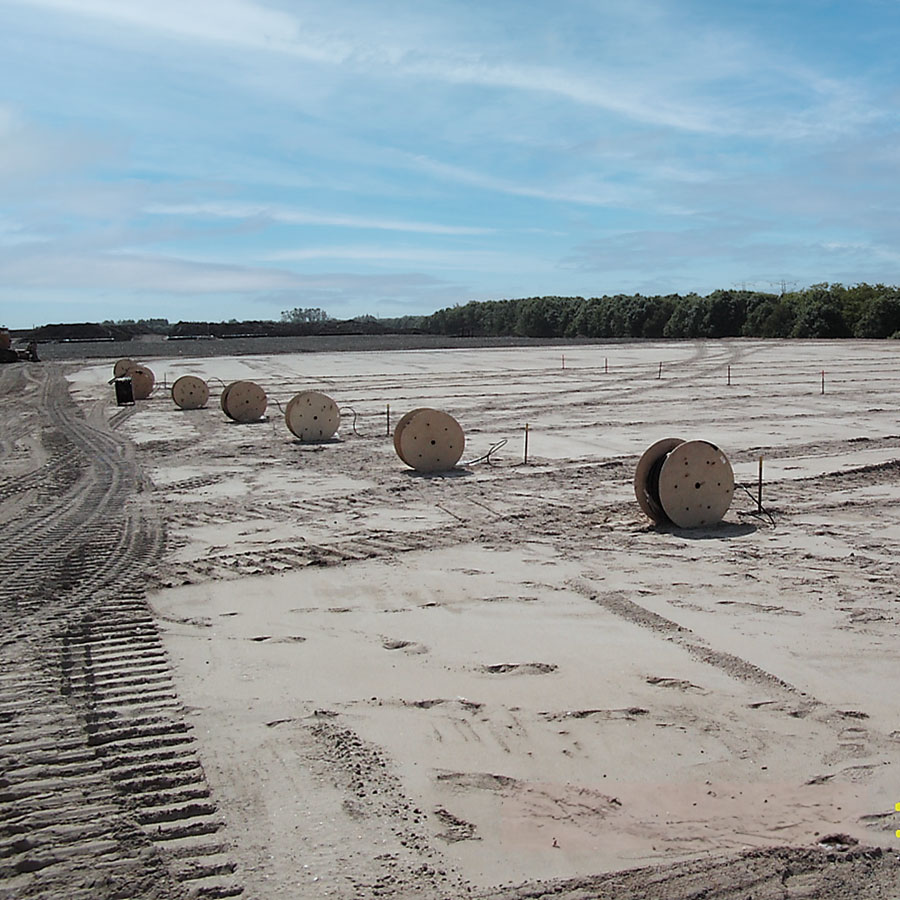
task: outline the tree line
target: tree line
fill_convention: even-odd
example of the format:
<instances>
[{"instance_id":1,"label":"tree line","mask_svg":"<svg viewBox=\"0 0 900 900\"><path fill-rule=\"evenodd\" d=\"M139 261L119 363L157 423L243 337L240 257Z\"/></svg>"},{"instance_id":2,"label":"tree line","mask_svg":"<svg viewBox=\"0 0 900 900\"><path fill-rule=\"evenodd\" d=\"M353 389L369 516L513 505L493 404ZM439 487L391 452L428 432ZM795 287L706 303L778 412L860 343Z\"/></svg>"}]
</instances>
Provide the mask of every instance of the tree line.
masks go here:
<instances>
[{"instance_id":1,"label":"tree line","mask_svg":"<svg viewBox=\"0 0 900 900\"><path fill-rule=\"evenodd\" d=\"M669 294L664 296L618 295L591 298L550 296L490 301L476 301L439 310L428 317L406 317L404 324L429 333L464 336L586 337L591 338L712 338L735 337L784 338L900 338L900 289L894 286L859 284L851 287L824 283L797 291L778 294L744 290L717 290L705 296Z\"/></svg>"}]
</instances>

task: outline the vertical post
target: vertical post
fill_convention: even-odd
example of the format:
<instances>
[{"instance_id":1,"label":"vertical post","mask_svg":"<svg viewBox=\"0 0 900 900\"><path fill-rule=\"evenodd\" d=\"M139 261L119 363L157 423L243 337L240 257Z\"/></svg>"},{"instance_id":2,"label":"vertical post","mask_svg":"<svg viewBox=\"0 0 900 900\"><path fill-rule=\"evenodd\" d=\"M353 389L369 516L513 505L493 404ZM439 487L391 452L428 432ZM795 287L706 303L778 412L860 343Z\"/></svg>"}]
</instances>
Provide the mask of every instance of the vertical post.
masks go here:
<instances>
[{"instance_id":1,"label":"vertical post","mask_svg":"<svg viewBox=\"0 0 900 900\"><path fill-rule=\"evenodd\" d=\"M758 512L762 512L763 508L762 504L763 492L763 456L760 456L758 462L758 492L757 496Z\"/></svg>"},{"instance_id":2,"label":"vertical post","mask_svg":"<svg viewBox=\"0 0 900 900\"><path fill-rule=\"evenodd\" d=\"M529 426L526 422L525 426L524 437L524 463L527 464L528 460L529 433Z\"/></svg>"},{"instance_id":3,"label":"vertical post","mask_svg":"<svg viewBox=\"0 0 900 900\"><path fill-rule=\"evenodd\" d=\"M730 386L731 384L731 367L732 366L728 365L727 370L727 385Z\"/></svg>"},{"instance_id":4,"label":"vertical post","mask_svg":"<svg viewBox=\"0 0 900 900\"><path fill-rule=\"evenodd\" d=\"M387 404L386 409L386 434L389 438L391 433L390 418L390 404Z\"/></svg>"},{"instance_id":5,"label":"vertical post","mask_svg":"<svg viewBox=\"0 0 900 900\"><path fill-rule=\"evenodd\" d=\"M659 365L658 374L657 378L661 380L662 366L662 362L660 362Z\"/></svg>"},{"instance_id":6,"label":"vertical post","mask_svg":"<svg viewBox=\"0 0 900 900\"><path fill-rule=\"evenodd\" d=\"M825 393L825 370L822 370L821 375L821 394L824 395Z\"/></svg>"},{"instance_id":7,"label":"vertical post","mask_svg":"<svg viewBox=\"0 0 900 900\"><path fill-rule=\"evenodd\" d=\"M607 373L608 373L608 358L609 357L605 358L604 372Z\"/></svg>"},{"instance_id":8,"label":"vertical post","mask_svg":"<svg viewBox=\"0 0 900 900\"><path fill-rule=\"evenodd\" d=\"M565 370L565 354L562 354L562 369Z\"/></svg>"}]
</instances>

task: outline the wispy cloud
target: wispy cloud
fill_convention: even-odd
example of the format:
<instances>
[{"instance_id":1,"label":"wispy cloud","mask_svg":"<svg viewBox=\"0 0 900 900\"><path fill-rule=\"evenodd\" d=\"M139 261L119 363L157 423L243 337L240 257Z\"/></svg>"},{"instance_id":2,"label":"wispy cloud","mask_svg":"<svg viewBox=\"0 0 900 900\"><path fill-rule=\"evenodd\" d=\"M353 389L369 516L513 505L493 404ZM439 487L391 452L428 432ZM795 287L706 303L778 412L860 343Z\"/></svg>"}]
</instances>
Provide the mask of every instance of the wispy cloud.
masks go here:
<instances>
[{"instance_id":1,"label":"wispy cloud","mask_svg":"<svg viewBox=\"0 0 900 900\"><path fill-rule=\"evenodd\" d=\"M501 268L524 270L532 269L542 264L538 258L503 252L467 249L450 249L415 247L396 247L353 245L333 245L329 246L311 246L277 251L266 255L265 260L275 262L304 262L312 260L336 260L364 262L376 265L395 267L398 263L414 268L424 266L441 269L494 270Z\"/></svg>"},{"instance_id":2,"label":"wispy cloud","mask_svg":"<svg viewBox=\"0 0 900 900\"><path fill-rule=\"evenodd\" d=\"M473 226L463 226L318 212L269 205L207 203L189 204L152 204L146 207L146 212L155 215L190 217L213 219L263 220L298 226L320 226L372 230L392 231L436 235L482 235L491 233L495 229Z\"/></svg>"},{"instance_id":3,"label":"wispy cloud","mask_svg":"<svg viewBox=\"0 0 900 900\"><path fill-rule=\"evenodd\" d=\"M130 291L161 291L180 294L209 293L243 293L275 290L296 287L301 283L296 274L289 271L186 260L172 257L132 254L69 255L64 253L14 254L8 252L0 254L0 280L22 289L55 288Z\"/></svg>"},{"instance_id":4,"label":"wispy cloud","mask_svg":"<svg viewBox=\"0 0 900 900\"><path fill-rule=\"evenodd\" d=\"M605 183L594 175L583 176L579 182L553 186L530 185L451 164L422 155L409 157L411 166L432 176L494 192L547 201L592 206L629 206L634 204L644 192L640 187L623 186L613 183Z\"/></svg>"},{"instance_id":5,"label":"wispy cloud","mask_svg":"<svg viewBox=\"0 0 900 900\"><path fill-rule=\"evenodd\" d=\"M808 131L817 112L819 131L849 126L873 111L850 86L773 53L764 43L697 21L681 23L679 13L663 4L638 3L612 6L605 17L616 41L595 34L603 51L589 61L576 55L569 65L522 57L510 43L474 44L440 37L441 18L424 36L431 43L422 48L423 33L398 27L381 31L379 41L372 41L371 24L391 11L378 5L368 13L346 9L341 26L319 24L315 8L300 6L300 12L279 10L248 0L196 0L188 5L178 0L16 0L26 6L86 18L170 39L279 55L309 63L342 68L355 73L544 96L603 111L641 124L700 134L784 134L786 126ZM738 80L754 87L746 96L783 93L787 85L794 94L791 107L775 120L755 117L751 109L721 100L719 87ZM841 118L821 115L827 111L844 113Z\"/></svg>"}]
</instances>

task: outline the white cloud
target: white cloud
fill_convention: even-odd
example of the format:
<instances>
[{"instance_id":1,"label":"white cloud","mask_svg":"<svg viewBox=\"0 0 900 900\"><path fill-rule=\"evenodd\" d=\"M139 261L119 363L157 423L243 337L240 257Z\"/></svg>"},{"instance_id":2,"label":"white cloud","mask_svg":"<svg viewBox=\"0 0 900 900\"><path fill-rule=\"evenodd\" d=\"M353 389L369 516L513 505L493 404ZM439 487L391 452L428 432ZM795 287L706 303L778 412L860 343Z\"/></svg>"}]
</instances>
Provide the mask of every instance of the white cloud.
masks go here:
<instances>
[{"instance_id":1,"label":"white cloud","mask_svg":"<svg viewBox=\"0 0 900 900\"><path fill-rule=\"evenodd\" d=\"M649 4L615 5L587 24L589 40L599 41L599 52L589 56L575 33L564 35L573 45L572 61L554 63L561 53L531 53L509 41L494 43L495 31L488 38L444 36L452 17L452 8L418 15L416 26L394 21L386 28L383 20L392 14L389 6L362 10L340 3L329 4L327 10L307 5L302 14L277 9L247 0L29 0L17 0L30 7L87 18L144 34L278 55L318 65L344 68L356 74L502 90L551 97L621 116L634 122L700 134L781 136L851 130L855 123L876 114L849 85L791 60L748 37L682 18L677 7ZM727 102L728 88L742 83L745 98L777 97L789 89L796 96L766 105L766 115L758 115L758 105ZM469 11L474 27L487 19ZM540 23L552 29L553 20Z\"/></svg>"},{"instance_id":2,"label":"white cloud","mask_svg":"<svg viewBox=\"0 0 900 900\"><path fill-rule=\"evenodd\" d=\"M297 277L289 271L201 262L170 257L133 254L72 255L52 252L37 254L0 254L0 279L7 287L53 289L57 288L129 291L161 291L179 294L208 293L238 293L280 290L295 287L299 283Z\"/></svg>"},{"instance_id":3,"label":"white cloud","mask_svg":"<svg viewBox=\"0 0 900 900\"><path fill-rule=\"evenodd\" d=\"M234 219L262 219L284 224L340 227L417 233L439 235L481 235L491 233L493 229L480 227L447 225L436 223L408 221L373 217L345 215L309 211L272 205L248 204L197 203L193 204L152 204L144 211L155 215Z\"/></svg>"},{"instance_id":4,"label":"white cloud","mask_svg":"<svg viewBox=\"0 0 900 900\"><path fill-rule=\"evenodd\" d=\"M646 200L644 189L604 182L594 176L586 176L567 184L550 187L542 187L520 183L507 179L474 171L465 167L449 164L421 155L409 157L411 164L422 171L437 177L499 193L557 202L594 206L631 206L643 195Z\"/></svg>"},{"instance_id":5,"label":"white cloud","mask_svg":"<svg viewBox=\"0 0 900 900\"><path fill-rule=\"evenodd\" d=\"M348 56L349 48L338 43L323 41L321 35L315 35L312 40L305 40L302 24L296 17L246 0L193 0L187 3L182 0L60 0L19 0L24 5L105 21L109 23L184 39L269 51L289 53L317 62L338 63Z\"/></svg>"},{"instance_id":6,"label":"white cloud","mask_svg":"<svg viewBox=\"0 0 900 900\"><path fill-rule=\"evenodd\" d=\"M320 259L359 261L380 265L394 266L398 263L410 266L474 270L494 270L513 269L517 271L529 270L541 265L539 259L516 254L468 249L460 250L434 249L415 247L389 247L353 245L349 246L333 246L303 247L274 252L266 255L264 259L275 262L301 262Z\"/></svg>"}]
</instances>

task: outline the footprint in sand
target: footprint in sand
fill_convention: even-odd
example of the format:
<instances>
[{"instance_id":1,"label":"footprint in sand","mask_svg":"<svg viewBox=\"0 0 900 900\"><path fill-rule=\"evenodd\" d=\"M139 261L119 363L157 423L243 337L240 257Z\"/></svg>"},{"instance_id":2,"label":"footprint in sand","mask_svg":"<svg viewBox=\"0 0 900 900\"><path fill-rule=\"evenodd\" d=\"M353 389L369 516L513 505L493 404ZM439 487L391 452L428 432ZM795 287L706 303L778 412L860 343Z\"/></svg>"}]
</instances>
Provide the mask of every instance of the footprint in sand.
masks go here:
<instances>
[{"instance_id":1,"label":"footprint in sand","mask_svg":"<svg viewBox=\"0 0 900 900\"><path fill-rule=\"evenodd\" d=\"M397 639L382 638L382 647L387 650L402 650L409 654L423 654L428 652L428 648L423 644L416 642Z\"/></svg>"},{"instance_id":2,"label":"footprint in sand","mask_svg":"<svg viewBox=\"0 0 900 900\"><path fill-rule=\"evenodd\" d=\"M488 674L518 674L537 675L548 674L557 671L558 667L556 664L534 662L530 663L484 665L479 667L479 671Z\"/></svg>"}]
</instances>

